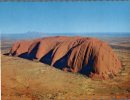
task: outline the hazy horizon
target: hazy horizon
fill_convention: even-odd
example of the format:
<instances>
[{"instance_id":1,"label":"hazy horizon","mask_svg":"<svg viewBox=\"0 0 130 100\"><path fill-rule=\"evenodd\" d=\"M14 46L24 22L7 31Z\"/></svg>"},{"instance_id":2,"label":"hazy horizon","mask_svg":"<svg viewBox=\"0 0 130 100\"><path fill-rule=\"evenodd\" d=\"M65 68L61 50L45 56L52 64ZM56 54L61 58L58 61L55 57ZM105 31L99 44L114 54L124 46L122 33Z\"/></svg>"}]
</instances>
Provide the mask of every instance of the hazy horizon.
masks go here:
<instances>
[{"instance_id":1,"label":"hazy horizon","mask_svg":"<svg viewBox=\"0 0 130 100\"><path fill-rule=\"evenodd\" d=\"M122 37L120 38L126 37L130 37L130 33L123 33L125 34L119 33L114 34L112 33L104 33L100 34L94 33L37 33L33 32L35 33L31 32L26 32L28 33L14 34L1 34L1 39L3 40L7 39L11 40L26 39L31 39L44 37L57 36L78 36L89 37L93 37L102 39L105 38L117 38L120 37L118 38Z\"/></svg>"}]
</instances>

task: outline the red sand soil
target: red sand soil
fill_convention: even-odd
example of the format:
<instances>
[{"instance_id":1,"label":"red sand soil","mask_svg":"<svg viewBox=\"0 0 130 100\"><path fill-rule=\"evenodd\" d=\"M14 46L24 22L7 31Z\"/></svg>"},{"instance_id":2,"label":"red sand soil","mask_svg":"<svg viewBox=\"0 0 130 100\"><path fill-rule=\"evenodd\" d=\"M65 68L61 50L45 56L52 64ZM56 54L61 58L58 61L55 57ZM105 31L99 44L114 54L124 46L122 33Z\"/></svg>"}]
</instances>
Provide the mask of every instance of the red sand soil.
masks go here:
<instances>
[{"instance_id":1,"label":"red sand soil","mask_svg":"<svg viewBox=\"0 0 130 100\"><path fill-rule=\"evenodd\" d=\"M39 39L31 40L26 40L15 42L10 51L9 54L15 56L20 56L24 54L25 54L24 57L26 58L31 57L31 59L38 59L39 61L44 57L48 55L47 59L51 60L50 65L58 67L64 71L77 72L84 74L94 79L105 79L115 75L122 69L121 64L116 55L112 50L110 46L106 43L102 41L95 38L77 37L70 37L62 36L58 36L56 37L48 37Z\"/></svg>"}]
</instances>

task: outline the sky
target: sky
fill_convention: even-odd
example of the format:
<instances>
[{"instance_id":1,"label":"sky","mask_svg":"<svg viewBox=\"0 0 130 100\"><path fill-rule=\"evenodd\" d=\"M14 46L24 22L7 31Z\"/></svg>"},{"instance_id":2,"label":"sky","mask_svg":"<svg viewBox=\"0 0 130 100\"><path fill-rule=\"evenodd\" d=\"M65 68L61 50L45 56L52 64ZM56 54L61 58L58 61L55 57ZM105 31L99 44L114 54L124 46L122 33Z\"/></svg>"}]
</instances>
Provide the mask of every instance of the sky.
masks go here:
<instances>
[{"instance_id":1,"label":"sky","mask_svg":"<svg viewBox=\"0 0 130 100\"><path fill-rule=\"evenodd\" d=\"M111 32L130 32L130 2L128 1L105 1L100 2L96 1L98 2L34 2L19 2L21 3L15 2L6 2L0 3L0 33L23 33L31 31L32 32L55 33L81 33L86 32L90 33L92 32L96 33Z\"/></svg>"}]
</instances>

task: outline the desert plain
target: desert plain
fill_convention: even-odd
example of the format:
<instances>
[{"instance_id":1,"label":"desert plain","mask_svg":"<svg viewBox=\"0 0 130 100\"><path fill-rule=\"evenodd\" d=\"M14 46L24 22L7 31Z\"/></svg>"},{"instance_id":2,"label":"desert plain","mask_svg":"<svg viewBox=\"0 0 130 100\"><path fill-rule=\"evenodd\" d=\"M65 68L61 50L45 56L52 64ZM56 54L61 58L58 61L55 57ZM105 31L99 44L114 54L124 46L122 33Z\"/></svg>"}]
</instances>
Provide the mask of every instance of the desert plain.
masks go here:
<instances>
[{"instance_id":1,"label":"desert plain","mask_svg":"<svg viewBox=\"0 0 130 100\"><path fill-rule=\"evenodd\" d=\"M8 39L2 39L1 42L1 80L2 100L119 100L126 100L130 99L130 37L108 37L106 38L102 38L100 39L109 43L109 44L117 55L121 62L123 67L122 71L117 74L116 77L111 77L111 79L103 80L93 80L90 78L84 75L77 73L64 72L64 71L57 69L46 64L44 64L40 62L36 62L29 60L17 57L14 57L6 55L9 51L11 47L14 40Z\"/></svg>"}]
</instances>

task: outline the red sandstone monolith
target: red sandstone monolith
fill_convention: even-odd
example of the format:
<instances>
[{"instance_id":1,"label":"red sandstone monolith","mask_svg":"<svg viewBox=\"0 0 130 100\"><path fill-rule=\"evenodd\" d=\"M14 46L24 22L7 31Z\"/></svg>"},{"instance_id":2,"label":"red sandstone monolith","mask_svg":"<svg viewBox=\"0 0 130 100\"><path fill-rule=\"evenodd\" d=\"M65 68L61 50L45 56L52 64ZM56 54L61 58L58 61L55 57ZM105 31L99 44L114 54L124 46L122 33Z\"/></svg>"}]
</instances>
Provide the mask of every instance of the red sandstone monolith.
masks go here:
<instances>
[{"instance_id":1,"label":"red sandstone monolith","mask_svg":"<svg viewBox=\"0 0 130 100\"><path fill-rule=\"evenodd\" d=\"M48 37L31 40L26 40L15 42L10 51L10 54L18 56L22 54L27 53L27 55L31 55L32 54L36 56L34 58L39 60L43 58L42 57L46 56L49 52L53 52L51 53L51 57L47 59L51 59L51 65L54 66L60 67L60 65L56 65L57 62L62 62L62 66L65 66L61 69L65 71L78 72L87 75L92 78L97 78L102 79L109 78L110 75L114 76L122 69L121 64L116 54L113 52L111 47L106 43L100 40L95 38L81 37L73 37L61 36L57 36L55 37ZM63 58L64 58L66 57L65 62L64 62ZM35 49L36 49L35 52L31 52Z\"/></svg>"}]
</instances>

